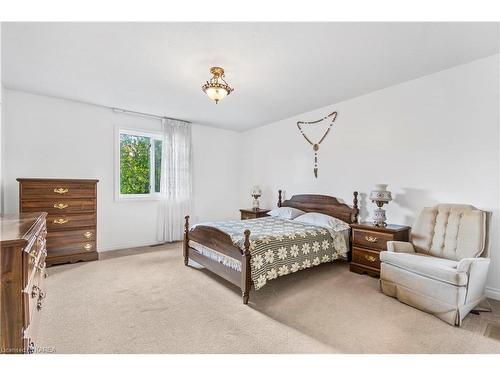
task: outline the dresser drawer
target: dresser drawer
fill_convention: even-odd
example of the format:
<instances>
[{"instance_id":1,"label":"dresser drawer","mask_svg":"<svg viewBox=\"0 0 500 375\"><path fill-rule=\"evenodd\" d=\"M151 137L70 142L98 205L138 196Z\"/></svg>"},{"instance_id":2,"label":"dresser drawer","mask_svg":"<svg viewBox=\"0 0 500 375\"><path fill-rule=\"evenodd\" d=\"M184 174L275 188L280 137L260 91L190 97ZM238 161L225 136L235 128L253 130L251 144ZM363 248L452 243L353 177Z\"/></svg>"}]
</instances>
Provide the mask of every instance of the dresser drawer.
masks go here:
<instances>
[{"instance_id":1,"label":"dresser drawer","mask_svg":"<svg viewBox=\"0 0 500 375\"><path fill-rule=\"evenodd\" d=\"M386 250L387 246L387 242L394 240L393 234L366 230L360 229L353 229L353 245L359 245L370 248L382 250Z\"/></svg>"},{"instance_id":2,"label":"dresser drawer","mask_svg":"<svg viewBox=\"0 0 500 375\"><path fill-rule=\"evenodd\" d=\"M371 250L355 247L353 247L352 252L352 262L358 264L367 266L373 268L380 269L380 262L379 251L375 250Z\"/></svg>"},{"instance_id":3,"label":"dresser drawer","mask_svg":"<svg viewBox=\"0 0 500 375\"><path fill-rule=\"evenodd\" d=\"M25 304L25 326L29 326L33 320L33 316L37 313L41 311L43 307L43 303L46 295L45 280L46 271L45 268L45 258L43 261L43 267L38 268L34 275L33 279L29 283L24 290Z\"/></svg>"},{"instance_id":4,"label":"dresser drawer","mask_svg":"<svg viewBox=\"0 0 500 375\"><path fill-rule=\"evenodd\" d=\"M53 231L47 234L47 247L51 248L55 246L63 246L66 244L78 243L87 241L91 241L95 240L96 232L94 228L87 229L82 229L62 231Z\"/></svg>"},{"instance_id":5,"label":"dresser drawer","mask_svg":"<svg viewBox=\"0 0 500 375\"><path fill-rule=\"evenodd\" d=\"M44 225L37 233L29 244L24 250L23 256L27 259L24 262L25 266L24 275L24 286L29 286L32 282L36 269L42 267L45 261L45 258L47 254L46 249L46 230Z\"/></svg>"},{"instance_id":6,"label":"dresser drawer","mask_svg":"<svg viewBox=\"0 0 500 375\"><path fill-rule=\"evenodd\" d=\"M95 198L96 194L95 189L95 184L91 183L65 182L67 181L56 182L46 181L42 182L34 181L26 181L22 183L21 194L21 200L27 199L44 198L60 199L65 198Z\"/></svg>"},{"instance_id":7,"label":"dresser drawer","mask_svg":"<svg viewBox=\"0 0 500 375\"><path fill-rule=\"evenodd\" d=\"M55 238L50 240L48 246L48 257L50 262L53 258L68 255L77 254L91 252L96 252L96 242L93 240L80 240L70 241L65 239L59 238Z\"/></svg>"},{"instance_id":8,"label":"dresser drawer","mask_svg":"<svg viewBox=\"0 0 500 375\"><path fill-rule=\"evenodd\" d=\"M50 214L64 214L69 213L92 212L96 211L96 200L92 198L84 199L61 199L49 198L51 199L23 201L21 203L21 208L22 212L46 212Z\"/></svg>"},{"instance_id":9,"label":"dresser drawer","mask_svg":"<svg viewBox=\"0 0 500 375\"><path fill-rule=\"evenodd\" d=\"M36 292L35 299L30 296L30 307L32 309L29 315L29 322L27 322L23 337L25 344L25 352L32 353L36 350L41 312L43 310L44 300L46 295L46 291L44 287L42 282L40 285L40 289ZM42 280L44 278L43 274L39 274Z\"/></svg>"},{"instance_id":10,"label":"dresser drawer","mask_svg":"<svg viewBox=\"0 0 500 375\"><path fill-rule=\"evenodd\" d=\"M64 230L70 228L95 227L96 223L96 214L61 214L63 215L50 214L47 218L47 227L49 232L56 230Z\"/></svg>"}]
</instances>

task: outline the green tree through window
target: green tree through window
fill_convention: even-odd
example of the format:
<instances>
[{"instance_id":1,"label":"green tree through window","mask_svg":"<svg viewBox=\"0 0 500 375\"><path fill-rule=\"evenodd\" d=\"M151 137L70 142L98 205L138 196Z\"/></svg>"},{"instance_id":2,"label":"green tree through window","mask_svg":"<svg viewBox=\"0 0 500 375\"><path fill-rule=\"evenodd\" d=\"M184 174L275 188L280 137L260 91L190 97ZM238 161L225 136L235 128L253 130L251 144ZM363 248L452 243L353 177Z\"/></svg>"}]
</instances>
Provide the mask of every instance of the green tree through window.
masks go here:
<instances>
[{"instance_id":1,"label":"green tree through window","mask_svg":"<svg viewBox=\"0 0 500 375\"><path fill-rule=\"evenodd\" d=\"M119 179L119 195L158 195L161 191L161 174L162 152L162 141L159 135L148 133L142 133L134 131L120 130L119 137L120 148Z\"/></svg>"},{"instance_id":2,"label":"green tree through window","mask_svg":"<svg viewBox=\"0 0 500 375\"><path fill-rule=\"evenodd\" d=\"M161 170L162 148L162 141L155 138L154 143L154 148L155 162L154 166L155 188L155 192L158 193L161 191Z\"/></svg>"}]
</instances>

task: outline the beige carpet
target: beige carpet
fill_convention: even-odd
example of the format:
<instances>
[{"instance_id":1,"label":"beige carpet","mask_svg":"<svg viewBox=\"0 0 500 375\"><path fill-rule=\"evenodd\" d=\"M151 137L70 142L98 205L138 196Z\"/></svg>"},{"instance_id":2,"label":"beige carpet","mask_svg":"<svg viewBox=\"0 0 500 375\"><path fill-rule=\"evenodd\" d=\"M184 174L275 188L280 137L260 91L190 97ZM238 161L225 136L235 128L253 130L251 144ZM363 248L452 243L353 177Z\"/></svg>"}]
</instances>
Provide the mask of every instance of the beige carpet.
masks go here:
<instances>
[{"instance_id":1,"label":"beige carpet","mask_svg":"<svg viewBox=\"0 0 500 375\"><path fill-rule=\"evenodd\" d=\"M500 342L484 336L488 323L500 324L500 302L492 301L494 313L481 313L481 316L468 315L462 328L452 327L432 316L405 305L380 293L376 278L349 273L346 263L327 264L275 280L257 292L251 292L249 306L243 306L238 289L205 270L183 266L180 243L154 248L131 249L114 258L107 254L100 261L49 268L48 291L42 316L39 345L54 348L57 353L500 353Z\"/></svg>"}]
</instances>

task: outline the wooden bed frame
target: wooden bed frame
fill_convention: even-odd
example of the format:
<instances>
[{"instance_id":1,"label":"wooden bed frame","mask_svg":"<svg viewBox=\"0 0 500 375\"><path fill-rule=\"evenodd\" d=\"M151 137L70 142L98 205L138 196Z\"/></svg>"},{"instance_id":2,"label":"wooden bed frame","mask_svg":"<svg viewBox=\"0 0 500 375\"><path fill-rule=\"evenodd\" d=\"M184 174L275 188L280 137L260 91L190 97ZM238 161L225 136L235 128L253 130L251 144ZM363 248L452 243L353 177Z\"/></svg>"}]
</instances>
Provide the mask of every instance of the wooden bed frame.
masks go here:
<instances>
[{"instance_id":1,"label":"wooden bed frame","mask_svg":"<svg viewBox=\"0 0 500 375\"><path fill-rule=\"evenodd\" d=\"M241 288L243 303L248 303L250 289L252 285L250 263L250 230L244 230L244 250L234 245L229 235L213 227L201 225L189 232L189 216L185 216L185 222L183 251L184 263L187 267L190 259L237 286ZM290 199L282 202L282 190L278 191L278 207L292 207L307 212L318 212L335 217L349 224L357 223L358 215L358 192L353 192L353 207L340 202L337 198L323 195L295 195ZM199 253L188 245L191 240L241 262L241 272L230 268Z\"/></svg>"}]
</instances>

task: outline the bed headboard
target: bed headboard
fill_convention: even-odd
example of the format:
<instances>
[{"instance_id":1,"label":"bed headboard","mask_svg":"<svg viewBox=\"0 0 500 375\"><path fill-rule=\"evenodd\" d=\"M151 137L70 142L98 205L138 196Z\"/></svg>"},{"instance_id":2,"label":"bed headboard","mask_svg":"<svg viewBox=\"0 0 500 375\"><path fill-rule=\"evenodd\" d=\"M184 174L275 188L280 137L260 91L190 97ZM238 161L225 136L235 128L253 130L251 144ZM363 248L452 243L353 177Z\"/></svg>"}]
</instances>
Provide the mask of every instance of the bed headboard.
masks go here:
<instances>
[{"instance_id":1,"label":"bed headboard","mask_svg":"<svg viewBox=\"0 0 500 375\"><path fill-rule=\"evenodd\" d=\"M353 191L353 207L340 202L337 198L331 196L307 194L295 195L288 200L282 201L282 191L278 190L278 207L291 207L299 209L306 212L317 212L332 216L350 224L357 223L359 210L358 207L357 191Z\"/></svg>"}]
</instances>

